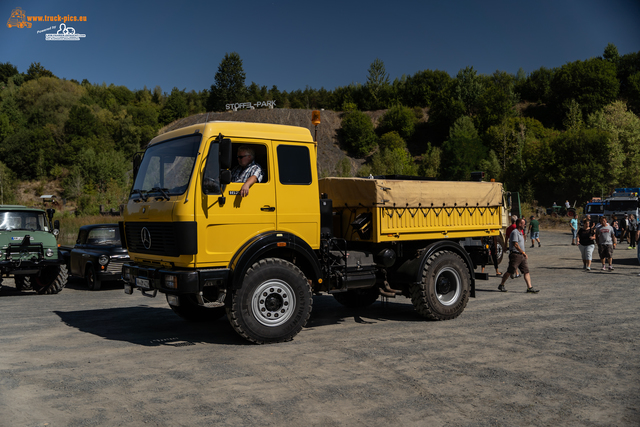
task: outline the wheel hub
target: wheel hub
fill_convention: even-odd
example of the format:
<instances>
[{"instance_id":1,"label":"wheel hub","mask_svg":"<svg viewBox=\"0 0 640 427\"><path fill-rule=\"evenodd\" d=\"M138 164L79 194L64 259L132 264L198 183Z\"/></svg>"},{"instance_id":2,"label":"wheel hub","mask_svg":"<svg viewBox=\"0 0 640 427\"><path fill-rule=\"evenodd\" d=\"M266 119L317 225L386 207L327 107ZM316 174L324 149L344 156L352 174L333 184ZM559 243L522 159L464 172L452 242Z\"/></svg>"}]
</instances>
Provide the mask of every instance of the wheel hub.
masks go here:
<instances>
[{"instance_id":1,"label":"wheel hub","mask_svg":"<svg viewBox=\"0 0 640 427\"><path fill-rule=\"evenodd\" d=\"M296 301L292 287L287 283L278 279L273 279L263 283L256 288L252 300L253 315L257 321L266 326L274 327L279 326L287 322L292 317Z\"/></svg>"},{"instance_id":2,"label":"wheel hub","mask_svg":"<svg viewBox=\"0 0 640 427\"><path fill-rule=\"evenodd\" d=\"M439 272L436 278L435 285L436 295L438 299L443 305L447 306L455 304L459 299L461 292L461 279L458 271L450 267L446 267Z\"/></svg>"}]
</instances>

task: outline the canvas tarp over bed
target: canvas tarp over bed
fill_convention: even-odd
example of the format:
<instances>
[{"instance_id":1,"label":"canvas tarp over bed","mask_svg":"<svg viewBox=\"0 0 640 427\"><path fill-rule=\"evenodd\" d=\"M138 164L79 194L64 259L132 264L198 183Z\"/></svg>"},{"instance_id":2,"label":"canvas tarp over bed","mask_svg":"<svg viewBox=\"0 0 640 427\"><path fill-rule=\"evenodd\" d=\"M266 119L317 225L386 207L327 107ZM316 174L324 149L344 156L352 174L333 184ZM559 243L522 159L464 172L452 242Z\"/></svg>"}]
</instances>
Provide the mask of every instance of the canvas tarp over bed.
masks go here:
<instances>
[{"instance_id":1,"label":"canvas tarp over bed","mask_svg":"<svg viewBox=\"0 0 640 427\"><path fill-rule=\"evenodd\" d=\"M326 178L319 180L320 193L326 193L333 202L334 208L347 207L452 207L476 207L499 206L503 204L502 183L492 182L417 181L409 180L394 180L355 178Z\"/></svg>"}]
</instances>

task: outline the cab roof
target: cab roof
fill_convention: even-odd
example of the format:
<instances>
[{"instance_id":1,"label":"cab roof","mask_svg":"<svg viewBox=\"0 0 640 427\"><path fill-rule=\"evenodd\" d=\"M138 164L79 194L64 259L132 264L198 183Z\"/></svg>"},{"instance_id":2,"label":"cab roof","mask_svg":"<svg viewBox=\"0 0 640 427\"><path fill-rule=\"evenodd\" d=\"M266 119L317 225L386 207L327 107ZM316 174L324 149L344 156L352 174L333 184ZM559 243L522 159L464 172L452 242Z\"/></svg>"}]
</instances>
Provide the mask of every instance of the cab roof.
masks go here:
<instances>
[{"instance_id":1,"label":"cab roof","mask_svg":"<svg viewBox=\"0 0 640 427\"><path fill-rule=\"evenodd\" d=\"M211 137L215 137L221 134L226 138L237 138L241 137L248 138L300 142L314 144L314 142L309 129L303 127L274 124L231 121L209 121L209 122L189 126L172 131L158 136L151 140L148 146L170 139L182 136L199 133Z\"/></svg>"},{"instance_id":2,"label":"cab roof","mask_svg":"<svg viewBox=\"0 0 640 427\"><path fill-rule=\"evenodd\" d=\"M22 205L0 205L0 212L3 211L29 211L44 212L44 210L36 208L27 207Z\"/></svg>"}]
</instances>

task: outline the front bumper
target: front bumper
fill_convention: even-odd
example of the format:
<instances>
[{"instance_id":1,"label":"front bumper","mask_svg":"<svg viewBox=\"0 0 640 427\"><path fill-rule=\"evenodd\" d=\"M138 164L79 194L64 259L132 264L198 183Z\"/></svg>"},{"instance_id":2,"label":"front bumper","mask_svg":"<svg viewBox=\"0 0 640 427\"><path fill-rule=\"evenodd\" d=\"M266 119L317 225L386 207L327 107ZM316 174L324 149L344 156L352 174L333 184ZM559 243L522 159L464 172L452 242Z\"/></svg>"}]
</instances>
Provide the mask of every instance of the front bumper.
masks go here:
<instances>
[{"instance_id":1,"label":"front bumper","mask_svg":"<svg viewBox=\"0 0 640 427\"><path fill-rule=\"evenodd\" d=\"M122 279L125 283L125 293L131 294L135 288L140 289L143 293L148 291L172 294L198 294L208 287L216 287L219 289L225 289L229 279L230 273L230 269L205 269L183 270L171 270L139 265L131 263L127 263L123 265L122 274Z\"/></svg>"},{"instance_id":2,"label":"front bumper","mask_svg":"<svg viewBox=\"0 0 640 427\"><path fill-rule=\"evenodd\" d=\"M59 266L64 264L64 261L60 259L55 259L49 260L43 259L45 260L0 260L0 274L17 274L26 275L39 273L43 268L51 266Z\"/></svg>"}]
</instances>

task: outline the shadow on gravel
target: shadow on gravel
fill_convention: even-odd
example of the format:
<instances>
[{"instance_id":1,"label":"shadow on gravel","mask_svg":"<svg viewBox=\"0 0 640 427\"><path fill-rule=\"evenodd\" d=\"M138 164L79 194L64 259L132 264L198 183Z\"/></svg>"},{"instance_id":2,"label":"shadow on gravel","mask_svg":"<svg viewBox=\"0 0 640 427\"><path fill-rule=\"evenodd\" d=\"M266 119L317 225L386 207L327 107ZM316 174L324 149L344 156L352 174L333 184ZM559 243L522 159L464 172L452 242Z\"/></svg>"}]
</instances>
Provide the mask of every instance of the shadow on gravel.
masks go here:
<instances>
[{"instance_id":1,"label":"shadow on gravel","mask_svg":"<svg viewBox=\"0 0 640 427\"><path fill-rule=\"evenodd\" d=\"M179 347L193 345L197 343L239 345L245 345L250 344L237 335L225 318L210 323L195 323L184 321L167 308L140 307L134 307L71 311L54 311L67 326L110 340L128 342L139 345L148 346L155 346L166 345Z\"/></svg>"},{"instance_id":2,"label":"shadow on gravel","mask_svg":"<svg viewBox=\"0 0 640 427\"><path fill-rule=\"evenodd\" d=\"M391 321L410 322L425 321L427 320L418 315L409 299L401 298L395 301L391 299L387 300L382 300L378 299L375 303L368 307L362 308L350 308L343 306L339 303L330 295L313 296L313 310L305 328L310 328L341 324L347 319L352 318L356 324L375 324L379 322Z\"/></svg>"}]
</instances>

